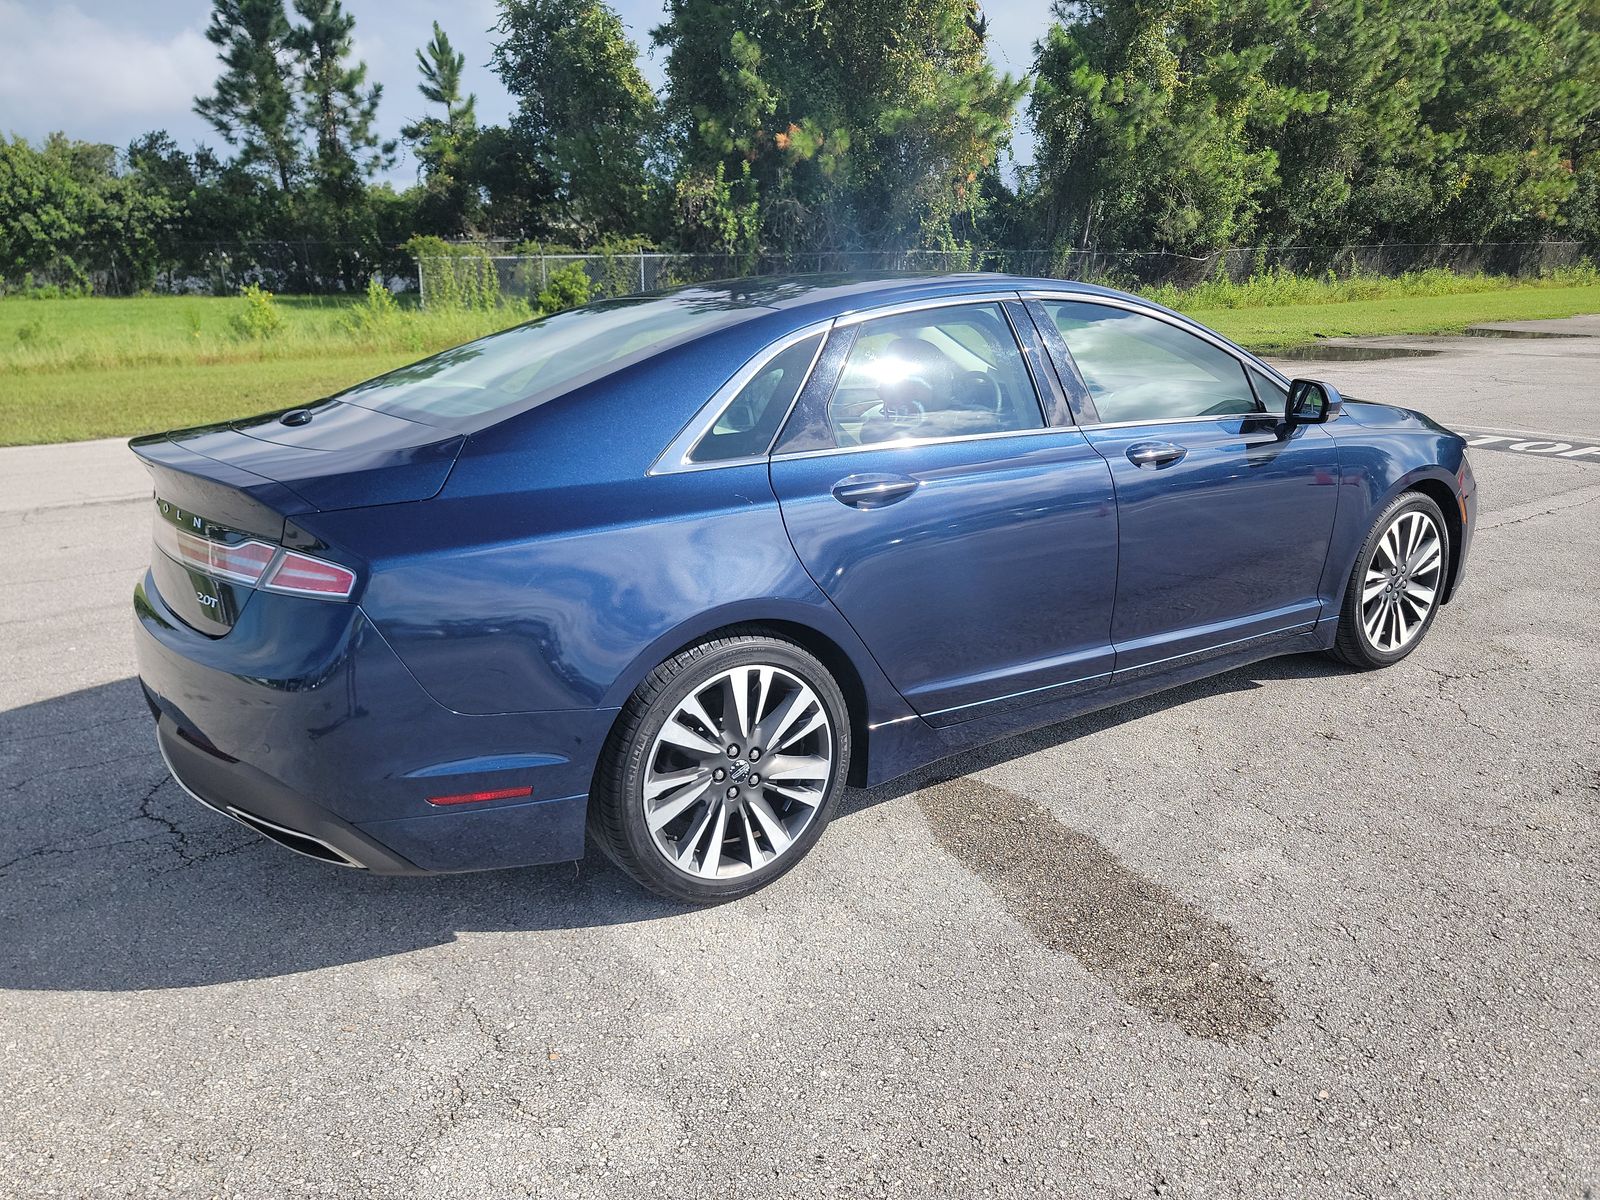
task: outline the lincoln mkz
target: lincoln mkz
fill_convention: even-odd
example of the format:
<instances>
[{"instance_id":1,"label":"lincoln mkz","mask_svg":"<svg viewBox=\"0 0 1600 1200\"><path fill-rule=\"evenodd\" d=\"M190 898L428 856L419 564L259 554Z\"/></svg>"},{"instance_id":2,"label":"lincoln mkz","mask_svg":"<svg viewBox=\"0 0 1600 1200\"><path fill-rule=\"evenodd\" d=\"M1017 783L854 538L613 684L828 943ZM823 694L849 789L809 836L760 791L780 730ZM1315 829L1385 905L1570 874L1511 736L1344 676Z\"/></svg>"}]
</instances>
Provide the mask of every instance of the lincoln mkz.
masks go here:
<instances>
[{"instance_id":1,"label":"lincoln mkz","mask_svg":"<svg viewBox=\"0 0 1600 1200\"><path fill-rule=\"evenodd\" d=\"M796 864L820 837L847 783L870 787L963 749L1275 655L1327 651L1353 668L1383 668L1412 652L1461 581L1477 507L1463 439L1412 410L1345 400L1328 383L1294 379L1181 315L1122 293L1061 281L972 276L760 279L603 301L496 333L290 411L134 440L154 479L152 566L135 591L139 670L169 770L194 798L289 848L330 863L384 873L454 872L577 859L590 839L638 881L678 900L707 903L755 890Z\"/></svg>"}]
</instances>

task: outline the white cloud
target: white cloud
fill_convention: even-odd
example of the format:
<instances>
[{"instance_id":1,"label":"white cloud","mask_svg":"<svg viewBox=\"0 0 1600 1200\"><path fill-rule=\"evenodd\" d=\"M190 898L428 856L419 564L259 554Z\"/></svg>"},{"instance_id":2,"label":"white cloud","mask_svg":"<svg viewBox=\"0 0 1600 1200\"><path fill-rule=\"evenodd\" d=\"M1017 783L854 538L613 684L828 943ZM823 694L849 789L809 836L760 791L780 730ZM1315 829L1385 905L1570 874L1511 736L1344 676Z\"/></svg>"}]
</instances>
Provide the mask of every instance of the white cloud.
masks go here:
<instances>
[{"instance_id":1,"label":"white cloud","mask_svg":"<svg viewBox=\"0 0 1600 1200\"><path fill-rule=\"evenodd\" d=\"M165 34L129 30L87 13L73 4L51 5L43 9L11 0L0 2L0 130L37 138L57 128L75 136L121 140L141 130L186 118L194 97L210 90L217 71L215 50L196 27Z\"/></svg>"}]
</instances>

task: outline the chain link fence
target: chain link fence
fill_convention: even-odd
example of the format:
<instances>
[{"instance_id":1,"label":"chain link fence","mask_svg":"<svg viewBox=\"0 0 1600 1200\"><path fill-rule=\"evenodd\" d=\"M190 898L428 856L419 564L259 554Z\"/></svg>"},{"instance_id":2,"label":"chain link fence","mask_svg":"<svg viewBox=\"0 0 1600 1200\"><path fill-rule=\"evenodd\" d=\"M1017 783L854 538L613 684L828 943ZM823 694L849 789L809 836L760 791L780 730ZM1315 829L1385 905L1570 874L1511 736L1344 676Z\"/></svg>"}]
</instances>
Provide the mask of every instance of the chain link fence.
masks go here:
<instances>
[{"instance_id":1,"label":"chain link fence","mask_svg":"<svg viewBox=\"0 0 1600 1200\"><path fill-rule=\"evenodd\" d=\"M1528 278L1595 260L1600 246L1577 241L1494 243L1434 243L1232 248L1198 256L1110 249L1079 250L833 251L755 256L668 253L644 251L603 254L497 254L482 246L461 246L458 253L418 260L416 277L423 299L457 304L464 295L480 302L514 298L535 302L557 273L575 264L583 270L595 298L654 291L687 283L755 276L873 272L998 272L1029 277L1097 282L1124 287L1190 286L1217 279L1237 281L1281 271L1298 275L1393 276L1428 269Z\"/></svg>"}]
</instances>

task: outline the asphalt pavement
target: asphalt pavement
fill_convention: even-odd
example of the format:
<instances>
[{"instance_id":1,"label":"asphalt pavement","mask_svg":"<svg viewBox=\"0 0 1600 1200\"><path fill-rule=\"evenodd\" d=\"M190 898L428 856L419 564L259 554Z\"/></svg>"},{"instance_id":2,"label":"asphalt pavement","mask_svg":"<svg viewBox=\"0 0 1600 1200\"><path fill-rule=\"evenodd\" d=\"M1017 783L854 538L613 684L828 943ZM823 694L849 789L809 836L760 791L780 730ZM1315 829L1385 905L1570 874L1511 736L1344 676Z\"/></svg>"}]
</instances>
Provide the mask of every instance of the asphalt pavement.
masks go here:
<instances>
[{"instance_id":1,"label":"asphalt pavement","mask_svg":"<svg viewBox=\"0 0 1600 1200\"><path fill-rule=\"evenodd\" d=\"M1600 457L1538 446L1600 446L1600 317L1508 327L1509 336L1375 340L1362 346L1435 353L1353 361L1339 349L1291 367L1361 397L1418 407L1475 438L1482 519L1466 585L1410 659L1382 673L1356 674L1319 657L1282 658L964 755L914 779L854 794L809 859L767 892L712 910L682 910L641 892L596 854L578 864L444 879L379 879L297 858L196 805L165 777L133 674L129 594L150 553L146 477L118 441L0 451L0 1196L248 1197L1353 1196L1590 1197L1600 1184L1595 1062L1600 1040L1600 822Z\"/></svg>"}]
</instances>

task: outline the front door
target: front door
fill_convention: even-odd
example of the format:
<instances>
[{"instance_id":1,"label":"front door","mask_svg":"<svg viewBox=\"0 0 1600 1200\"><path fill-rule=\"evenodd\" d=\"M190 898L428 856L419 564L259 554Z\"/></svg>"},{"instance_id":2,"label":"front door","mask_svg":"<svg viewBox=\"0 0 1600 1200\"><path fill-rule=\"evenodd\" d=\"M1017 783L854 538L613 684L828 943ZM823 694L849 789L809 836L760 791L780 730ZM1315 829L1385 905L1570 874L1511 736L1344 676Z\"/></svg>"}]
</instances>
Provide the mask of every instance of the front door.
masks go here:
<instances>
[{"instance_id":1,"label":"front door","mask_svg":"<svg viewBox=\"0 0 1600 1200\"><path fill-rule=\"evenodd\" d=\"M1075 428L1049 428L1005 310L998 302L957 304L874 318L847 335L855 339L834 387L814 400L818 412L795 414L810 429L809 441L779 448L770 468L791 541L810 574L855 628L893 683L921 716L944 725L1019 705L1105 686L1111 671L1110 623L1116 566L1116 517L1110 472L1101 456Z\"/></svg>"},{"instance_id":2,"label":"front door","mask_svg":"<svg viewBox=\"0 0 1600 1200\"><path fill-rule=\"evenodd\" d=\"M1286 638L1310 628L1322 614L1319 591L1337 504L1337 443L1320 426L1285 426L1282 387L1229 351L1172 322L1107 304L1043 300L1042 306L1069 349L1072 363L1093 401L1095 422L1086 426L1085 435L1108 462L1116 487L1119 524L1119 571L1112 631L1119 675Z\"/></svg>"}]
</instances>

